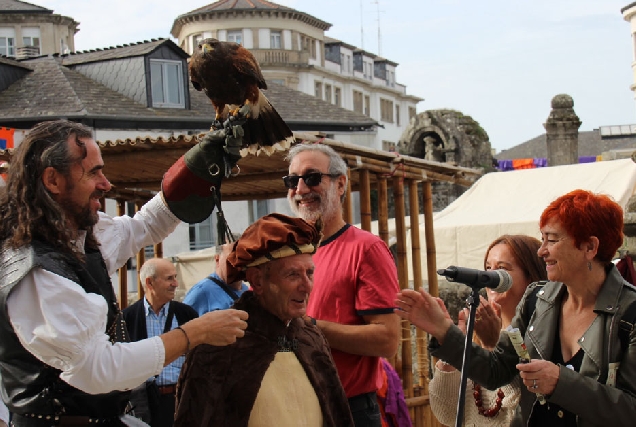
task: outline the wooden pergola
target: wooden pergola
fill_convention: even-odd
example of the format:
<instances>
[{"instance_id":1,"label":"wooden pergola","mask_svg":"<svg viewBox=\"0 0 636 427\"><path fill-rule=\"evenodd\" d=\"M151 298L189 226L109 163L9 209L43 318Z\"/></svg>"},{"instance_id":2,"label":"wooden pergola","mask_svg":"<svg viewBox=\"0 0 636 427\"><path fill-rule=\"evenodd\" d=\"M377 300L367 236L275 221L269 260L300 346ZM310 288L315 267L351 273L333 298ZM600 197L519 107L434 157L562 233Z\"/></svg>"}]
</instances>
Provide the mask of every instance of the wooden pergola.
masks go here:
<instances>
[{"instance_id":1,"label":"wooden pergola","mask_svg":"<svg viewBox=\"0 0 636 427\"><path fill-rule=\"evenodd\" d=\"M395 216L395 228L397 243L397 268L400 287L406 289L409 285L407 258L407 231L405 216L410 215L411 256L414 288L419 290L423 286L418 193L420 188L424 196L425 249L429 291L433 295L438 295L438 283L436 273L436 253L433 229L432 184L438 180L469 186L481 175L480 171L367 148L352 144L335 141L313 134L295 133L296 143L322 143L330 146L341 155L349 167L349 183L345 205L345 220L352 224L353 210L351 203L351 192L360 191L361 228L371 232L371 189L377 190L378 208L378 235L389 245L389 187L391 187ZM125 215L125 204L132 201L138 209L160 190L162 176L174 162L199 140L197 136L179 136L167 138L142 138L99 142L105 164L104 172L114 186L106 197L117 201L118 214ZM420 329L412 336L410 323L403 320L401 350L391 362L400 375L413 424L417 427L439 425L431 413L428 399L429 363L426 338ZM240 173L223 181L221 190L224 201L267 199L286 197L287 193L281 178L288 173L288 164L285 158L287 150L280 149L269 155L262 153L246 153L238 163ZM126 266L119 273L120 297L128 294ZM143 250L137 256L137 265L141 265L145 260ZM10 152L0 152L0 160L10 160ZM155 256L162 257L162 245L155 246ZM405 189L408 189L409 212L406 212ZM413 357L417 363L417 373L413 374ZM127 303L126 298L121 297L122 307ZM138 286L140 298L144 290Z\"/></svg>"},{"instance_id":2,"label":"wooden pergola","mask_svg":"<svg viewBox=\"0 0 636 427\"><path fill-rule=\"evenodd\" d=\"M420 186L424 196L424 221L426 244L425 248L429 290L434 295L438 295L433 227L432 182L441 181L470 186L482 173L476 170L367 148L352 144L335 141L311 134L295 133L296 143L322 143L330 146L341 155L349 167L349 183L345 205L345 220L352 224L353 210L351 203L351 192L360 191L361 228L371 232L371 190L377 190L378 198L379 236L389 245L388 205L391 186L395 215L395 227L397 242L397 265L400 287L405 288L409 286L407 258L407 232L405 217L410 215L411 256L414 288L419 290L423 286L418 193ZM105 164L105 173L115 187L108 196L117 200L120 207L126 201L134 200L139 208L159 190L162 175L186 150L198 141L197 136L181 136L167 139L142 139L100 143ZM224 201L268 199L286 197L287 191L280 178L288 173L287 150L279 150L269 155L264 153L246 154L238 163L240 173L223 181L221 192ZM410 324L403 320L401 352L391 361L402 379L405 394L414 426L418 427L439 425L431 413L428 398L429 363L426 338L420 329L413 338ZM126 295L125 274L120 274L120 295ZM405 191L408 187L409 212L406 212ZM417 374L413 376L413 354L417 362ZM138 258L138 266L144 261Z\"/></svg>"}]
</instances>

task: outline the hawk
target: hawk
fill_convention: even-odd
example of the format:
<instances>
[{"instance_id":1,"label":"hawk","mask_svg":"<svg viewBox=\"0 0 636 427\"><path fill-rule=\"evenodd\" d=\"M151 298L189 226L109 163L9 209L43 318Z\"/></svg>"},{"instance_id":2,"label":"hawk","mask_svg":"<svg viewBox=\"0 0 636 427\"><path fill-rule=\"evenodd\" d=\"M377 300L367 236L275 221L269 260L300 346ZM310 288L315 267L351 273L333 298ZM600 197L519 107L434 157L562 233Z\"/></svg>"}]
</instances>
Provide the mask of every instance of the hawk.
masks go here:
<instances>
[{"instance_id":1,"label":"hawk","mask_svg":"<svg viewBox=\"0 0 636 427\"><path fill-rule=\"evenodd\" d=\"M259 148L272 146L278 143L286 149L294 141L292 132L260 89L268 88L257 61L251 53L239 44L231 42L223 42L213 38L207 38L200 41L189 61L189 71L191 83L196 90L203 91L213 104L216 114L213 128L221 128L229 116L247 119L244 125L244 147L257 144Z\"/></svg>"}]
</instances>

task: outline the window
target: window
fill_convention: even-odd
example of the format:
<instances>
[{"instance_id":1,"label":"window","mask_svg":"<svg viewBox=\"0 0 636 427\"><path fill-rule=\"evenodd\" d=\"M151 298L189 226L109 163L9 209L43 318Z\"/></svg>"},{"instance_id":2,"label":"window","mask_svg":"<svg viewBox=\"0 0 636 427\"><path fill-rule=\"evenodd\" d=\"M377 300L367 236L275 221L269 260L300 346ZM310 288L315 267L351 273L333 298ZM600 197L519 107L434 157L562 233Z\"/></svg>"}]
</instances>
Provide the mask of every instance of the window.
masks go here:
<instances>
[{"instance_id":1,"label":"window","mask_svg":"<svg viewBox=\"0 0 636 427\"><path fill-rule=\"evenodd\" d=\"M15 32L13 28L0 28L0 55L8 56L13 57L15 56Z\"/></svg>"},{"instance_id":2,"label":"window","mask_svg":"<svg viewBox=\"0 0 636 427\"><path fill-rule=\"evenodd\" d=\"M315 84L315 96L320 99L324 98L323 97L322 90L322 83L316 81Z\"/></svg>"},{"instance_id":3,"label":"window","mask_svg":"<svg viewBox=\"0 0 636 427\"><path fill-rule=\"evenodd\" d=\"M35 51L31 53L34 55L40 55L40 28L35 27L22 28L22 36L23 34L22 41L24 47L30 47Z\"/></svg>"},{"instance_id":4,"label":"window","mask_svg":"<svg viewBox=\"0 0 636 427\"><path fill-rule=\"evenodd\" d=\"M363 93L358 91L353 90L353 110L358 113L364 113L363 106Z\"/></svg>"},{"instance_id":5,"label":"window","mask_svg":"<svg viewBox=\"0 0 636 427\"><path fill-rule=\"evenodd\" d=\"M337 87L334 90L334 104L340 107L342 106L341 91L341 89Z\"/></svg>"},{"instance_id":6,"label":"window","mask_svg":"<svg viewBox=\"0 0 636 427\"><path fill-rule=\"evenodd\" d=\"M180 61L158 60L150 60L151 74L152 107L174 108L185 107L183 77L182 64Z\"/></svg>"},{"instance_id":7,"label":"window","mask_svg":"<svg viewBox=\"0 0 636 427\"><path fill-rule=\"evenodd\" d=\"M70 52L70 50L66 42L66 37L60 39L60 53L63 54L69 54Z\"/></svg>"},{"instance_id":8,"label":"window","mask_svg":"<svg viewBox=\"0 0 636 427\"><path fill-rule=\"evenodd\" d=\"M279 31L271 31L270 34L270 48L273 49L280 49L282 48L281 41L281 32Z\"/></svg>"},{"instance_id":9,"label":"window","mask_svg":"<svg viewBox=\"0 0 636 427\"><path fill-rule=\"evenodd\" d=\"M240 30L237 30L233 31L228 31L227 34L227 41L232 42L239 43L237 44L242 44L242 31Z\"/></svg>"},{"instance_id":10,"label":"window","mask_svg":"<svg viewBox=\"0 0 636 427\"><path fill-rule=\"evenodd\" d=\"M197 34L193 36L192 41L192 52L195 52L197 48L199 43L203 40L203 35L201 34Z\"/></svg>"},{"instance_id":11,"label":"window","mask_svg":"<svg viewBox=\"0 0 636 427\"><path fill-rule=\"evenodd\" d=\"M380 98L381 121L393 123L393 102L389 100L384 99Z\"/></svg>"},{"instance_id":12,"label":"window","mask_svg":"<svg viewBox=\"0 0 636 427\"><path fill-rule=\"evenodd\" d=\"M365 95L364 98L364 114L370 117L371 116L370 107L370 97L369 95Z\"/></svg>"},{"instance_id":13,"label":"window","mask_svg":"<svg viewBox=\"0 0 636 427\"><path fill-rule=\"evenodd\" d=\"M399 105L396 105L395 108L395 117L396 125L399 126L400 126L400 109Z\"/></svg>"},{"instance_id":14,"label":"window","mask_svg":"<svg viewBox=\"0 0 636 427\"><path fill-rule=\"evenodd\" d=\"M346 55L342 53L340 55L341 68L341 72L344 73L350 73L352 67L351 64L351 55Z\"/></svg>"},{"instance_id":15,"label":"window","mask_svg":"<svg viewBox=\"0 0 636 427\"><path fill-rule=\"evenodd\" d=\"M316 51L315 40L312 39L308 37L303 36L302 39L302 50L305 51L309 52L310 56L313 60L317 58Z\"/></svg>"},{"instance_id":16,"label":"window","mask_svg":"<svg viewBox=\"0 0 636 427\"><path fill-rule=\"evenodd\" d=\"M208 248L216 245L216 215L212 215L202 222L197 224L189 224L189 236L190 250L196 250Z\"/></svg>"},{"instance_id":17,"label":"window","mask_svg":"<svg viewBox=\"0 0 636 427\"><path fill-rule=\"evenodd\" d=\"M408 113L409 121L416 116L416 108L414 107L408 107Z\"/></svg>"},{"instance_id":18,"label":"window","mask_svg":"<svg viewBox=\"0 0 636 427\"><path fill-rule=\"evenodd\" d=\"M325 101L329 103L333 102L332 101L332 86L328 84L326 84L325 87Z\"/></svg>"},{"instance_id":19,"label":"window","mask_svg":"<svg viewBox=\"0 0 636 427\"><path fill-rule=\"evenodd\" d=\"M396 149L396 145L395 143L391 141L383 140L382 143L382 149L385 151L394 152L398 151Z\"/></svg>"}]
</instances>

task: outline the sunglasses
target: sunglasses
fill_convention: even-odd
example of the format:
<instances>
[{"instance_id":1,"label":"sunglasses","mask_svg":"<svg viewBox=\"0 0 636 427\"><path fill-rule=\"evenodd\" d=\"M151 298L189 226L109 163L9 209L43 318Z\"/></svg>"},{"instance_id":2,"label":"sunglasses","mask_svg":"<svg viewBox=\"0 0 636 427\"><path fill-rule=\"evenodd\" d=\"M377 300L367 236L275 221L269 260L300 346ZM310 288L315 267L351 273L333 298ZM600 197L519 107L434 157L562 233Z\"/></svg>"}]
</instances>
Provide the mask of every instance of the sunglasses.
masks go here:
<instances>
[{"instance_id":1,"label":"sunglasses","mask_svg":"<svg viewBox=\"0 0 636 427\"><path fill-rule=\"evenodd\" d=\"M334 178L340 176L339 174L332 174L317 172L312 172L304 175L289 175L282 178L284 182L285 187L289 189L296 189L298 185L300 179L302 178L304 183L309 187L318 186L321 182L323 176L328 176Z\"/></svg>"}]
</instances>

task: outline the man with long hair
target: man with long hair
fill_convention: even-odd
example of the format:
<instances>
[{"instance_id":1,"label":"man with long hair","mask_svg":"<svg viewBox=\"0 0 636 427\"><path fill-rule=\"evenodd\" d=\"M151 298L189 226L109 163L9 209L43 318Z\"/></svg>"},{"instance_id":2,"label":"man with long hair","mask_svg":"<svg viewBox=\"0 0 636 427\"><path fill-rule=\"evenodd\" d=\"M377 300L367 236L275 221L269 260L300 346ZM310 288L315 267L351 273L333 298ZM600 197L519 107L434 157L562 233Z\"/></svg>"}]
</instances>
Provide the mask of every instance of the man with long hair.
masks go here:
<instances>
[{"instance_id":1,"label":"man with long hair","mask_svg":"<svg viewBox=\"0 0 636 427\"><path fill-rule=\"evenodd\" d=\"M211 313L162 335L133 343L129 343L110 277L115 271L142 248L160 242L175 229L183 212L172 208L166 193L179 194L183 200L195 177L185 186L179 177L192 168L183 169L182 164L207 162L210 147L224 143L225 135L220 131L206 136L204 143L193 148L165 174L171 181L133 217L110 217L100 212L101 200L112 186L103 173L102 156L89 128L66 120L39 123L28 134L15 152L9 170L6 188L0 189L0 324L0 393L13 415L12 423L15 427L82 425L122 426L131 421L124 414L128 399L127 391L160 372L163 367L198 344L205 343L226 345L241 337L246 326L246 313L234 310Z\"/></svg>"}]
</instances>

